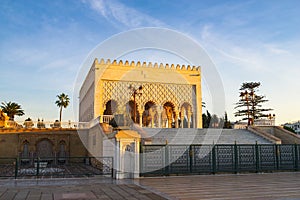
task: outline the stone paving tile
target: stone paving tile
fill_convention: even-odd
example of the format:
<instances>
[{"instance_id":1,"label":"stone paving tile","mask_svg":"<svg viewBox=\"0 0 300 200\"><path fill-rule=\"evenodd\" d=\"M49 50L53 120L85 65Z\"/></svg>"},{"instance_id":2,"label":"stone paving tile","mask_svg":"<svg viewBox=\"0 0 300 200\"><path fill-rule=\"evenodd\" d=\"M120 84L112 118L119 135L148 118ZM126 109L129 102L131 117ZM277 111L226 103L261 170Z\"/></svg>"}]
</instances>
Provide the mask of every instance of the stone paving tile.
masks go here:
<instances>
[{"instance_id":1,"label":"stone paving tile","mask_svg":"<svg viewBox=\"0 0 300 200\"><path fill-rule=\"evenodd\" d=\"M36 200L34 199L43 200L65 200L70 199L74 200L79 199L83 200L86 199L100 199L105 200L118 199L122 200L126 199L131 200L146 199L144 200L161 199L166 199L162 197L136 185L131 181L118 181L108 180L102 181L98 179L66 180L61 180L30 180L29 181L23 180L0 180L0 200Z\"/></svg>"},{"instance_id":2,"label":"stone paving tile","mask_svg":"<svg viewBox=\"0 0 300 200\"><path fill-rule=\"evenodd\" d=\"M92 179L56 180L36 180L29 182L16 180L0 181L0 200L34 200L32 199L50 200L69 199L61 197L69 197L74 200L79 199L101 199L105 200L112 199L133 200L142 199L146 200L157 199L196 199L237 200L241 199L243 200L266 199L289 200L300 199L300 173L290 173L253 174L207 175L195 176L173 177L143 178L136 181L120 181Z\"/></svg>"},{"instance_id":3,"label":"stone paving tile","mask_svg":"<svg viewBox=\"0 0 300 200\"><path fill-rule=\"evenodd\" d=\"M22 200L26 199L29 193L29 191L19 191L16 193L16 197L15 195L14 200Z\"/></svg>"},{"instance_id":4,"label":"stone paving tile","mask_svg":"<svg viewBox=\"0 0 300 200\"><path fill-rule=\"evenodd\" d=\"M139 179L138 184L150 189L152 191L158 191L167 194L173 198L184 199L215 199L219 200L240 199L246 200L261 199L275 199L279 200L296 199L300 200L300 172L287 172L283 173L257 174L246 174L214 175L208 175L176 177L148 178Z\"/></svg>"},{"instance_id":5,"label":"stone paving tile","mask_svg":"<svg viewBox=\"0 0 300 200\"><path fill-rule=\"evenodd\" d=\"M15 192L12 192L8 190L7 190L3 193L5 194L0 195L0 200L9 200L14 198L16 194Z\"/></svg>"}]
</instances>

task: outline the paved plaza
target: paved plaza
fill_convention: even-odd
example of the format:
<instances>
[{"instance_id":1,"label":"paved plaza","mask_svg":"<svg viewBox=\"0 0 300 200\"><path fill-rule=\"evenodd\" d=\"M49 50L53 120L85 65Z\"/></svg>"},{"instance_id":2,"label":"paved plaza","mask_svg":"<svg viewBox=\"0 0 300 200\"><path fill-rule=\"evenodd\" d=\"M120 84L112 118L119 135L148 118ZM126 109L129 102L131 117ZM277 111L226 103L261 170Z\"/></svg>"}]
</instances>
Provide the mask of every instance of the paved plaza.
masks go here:
<instances>
[{"instance_id":1,"label":"paved plaza","mask_svg":"<svg viewBox=\"0 0 300 200\"><path fill-rule=\"evenodd\" d=\"M90 178L71 179L38 179L28 180L0 179L0 200L19 200L23 199L30 200L48 200L105 199L143 199L147 200L154 199L225 199L241 199L245 200L262 199L293 200L300 199L300 172L283 172L281 173L249 174L194 175L196 176L177 176L150 178L144 178L133 180L125 180L117 181L102 176Z\"/></svg>"},{"instance_id":2,"label":"paved plaza","mask_svg":"<svg viewBox=\"0 0 300 200\"><path fill-rule=\"evenodd\" d=\"M144 188L134 184L132 181L116 181L109 178L100 177L94 178L68 179L52 179L26 180L22 179L20 180L6 179L0 180L0 200L91 200L95 199L110 200L112 199L133 200L143 199L148 200L160 200L167 199L159 195L158 195Z\"/></svg>"},{"instance_id":3,"label":"paved plaza","mask_svg":"<svg viewBox=\"0 0 300 200\"><path fill-rule=\"evenodd\" d=\"M267 200L271 199L284 200L293 200L300 199L300 172L283 172L281 173L251 174L243 174L237 175L233 174L211 175L184 176L176 177L175 176L159 178L147 178L139 180L139 184L146 186L149 189L159 191L175 199L204 199L223 200L227 199L234 200L232 199L252 200L256 199Z\"/></svg>"}]
</instances>

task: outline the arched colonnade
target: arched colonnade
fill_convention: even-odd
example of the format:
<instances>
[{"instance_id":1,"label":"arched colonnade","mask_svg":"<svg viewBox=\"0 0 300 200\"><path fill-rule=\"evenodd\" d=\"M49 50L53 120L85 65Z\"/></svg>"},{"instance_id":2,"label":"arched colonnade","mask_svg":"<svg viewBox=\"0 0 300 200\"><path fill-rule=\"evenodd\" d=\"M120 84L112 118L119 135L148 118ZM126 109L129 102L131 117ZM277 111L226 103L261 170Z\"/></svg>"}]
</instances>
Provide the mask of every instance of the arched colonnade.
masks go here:
<instances>
[{"instance_id":1,"label":"arched colonnade","mask_svg":"<svg viewBox=\"0 0 300 200\"><path fill-rule=\"evenodd\" d=\"M158 104L153 101L148 101L142 105L135 102L131 100L124 104L123 105L114 100L110 100L105 103L105 109L103 113L103 122L107 122L112 119L115 114L123 114L129 116L132 120L134 122L138 124L142 127L159 128L194 128L193 117L193 108L189 103L185 102L178 107L173 103L171 101L167 101L161 104Z\"/></svg>"}]
</instances>

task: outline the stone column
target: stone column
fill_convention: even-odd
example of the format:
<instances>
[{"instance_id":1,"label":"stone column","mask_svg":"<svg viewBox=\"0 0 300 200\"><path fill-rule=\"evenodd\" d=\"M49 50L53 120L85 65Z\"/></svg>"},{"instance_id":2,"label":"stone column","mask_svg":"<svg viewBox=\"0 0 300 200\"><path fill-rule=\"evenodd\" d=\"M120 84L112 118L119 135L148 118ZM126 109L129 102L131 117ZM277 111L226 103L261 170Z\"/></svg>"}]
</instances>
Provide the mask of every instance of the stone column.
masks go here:
<instances>
[{"instance_id":1,"label":"stone column","mask_svg":"<svg viewBox=\"0 0 300 200\"><path fill-rule=\"evenodd\" d=\"M149 114L151 118L151 128L154 128L154 120L156 112L156 108L155 107L151 107L149 110Z\"/></svg>"},{"instance_id":2,"label":"stone column","mask_svg":"<svg viewBox=\"0 0 300 200\"><path fill-rule=\"evenodd\" d=\"M179 116L179 112L177 109L175 112L175 128L179 128L178 118Z\"/></svg>"},{"instance_id":3,"label":"stone column","mask_svg":"<svg viewBox=\"0 0 300 200\"><path fill-rule=\"evenodd\" d=\"M163 109L162 114L162 128L166 128L167 116L165 109Z\"/></svg>"},{"instance_id":4,"label":"stone column","mask_svg":"<svg viewBox=\"0 0 300 200\"><path fill-rule=\"evenodd\" d=\"M99 119L99 123L103 123L103 113L105 112L100 112Z\"/></svg>"},{"instance_id":5,"label":"stone column","mask_svg":"<svg viewBox=\"0 0 300 200\"><path fill-rule=\"evenodd\" d=\"M184 113L185 109L183 107L181 110L181 117L180 115L181 119L181 128L184 128L184 119L185 111Z\"/></svg>"},{"instance_id":6,"label":"stone column","mask_svg":"<svg viewBox=\"0 0 300 200\"><path fill-rule=\"evenodd\" d=\"M139 111L139 124L141 128L143 126L142 122L143 116L143 110L141 109L139 109L138 113Z\"/></svg>"},{"instance_id":7,"label":"stone column","mask_svg":"<svg viewBox=\"0 0 300 200\"><path fill-rule=\"evenodd\" d=\"M161 128L162 128L162 113L163 109L162 106L157 106L158 120L158 127Z\"/></svg>"},{"instance_id":8,"label":"stone column","mask_svg":"<svg viewBox=\"0 0 300 200\"><path fill-rule=\"evenodd\" d=\"M187 115L188 121L187 119L188 123L188 128L190 128L191 120L192 113L190 109L187 110Z\"/></svg>"},{"instance_id":9,"label":"stone column","mask_svg":"<svg viewBox=\"0 0 300 200\"><path fill-rule=\"evenodd\" d=\"M172 112L171 114L168 115L168 128L172 128L173 116Z\"/></svg>"}]
</instances>

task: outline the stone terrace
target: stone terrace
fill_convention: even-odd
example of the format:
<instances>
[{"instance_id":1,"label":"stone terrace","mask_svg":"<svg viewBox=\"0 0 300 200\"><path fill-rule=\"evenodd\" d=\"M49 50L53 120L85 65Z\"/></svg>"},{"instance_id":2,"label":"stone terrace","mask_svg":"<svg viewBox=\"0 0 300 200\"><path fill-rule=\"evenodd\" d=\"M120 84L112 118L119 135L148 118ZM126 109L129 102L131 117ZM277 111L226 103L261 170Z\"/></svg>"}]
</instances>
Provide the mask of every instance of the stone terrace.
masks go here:
<instances>
[{"instance_id":1,"label":"stone terrace","mask_svg":"<svg viewBox=\"0 0 300 200\"><path fill-rule=\"evenodd\" d=\"M234 144L235 142L238 144L255 144L256 142L259 144L271 144L273 143L247 130L237 129L159 129L143 128L144 132L143 134L143 138L147 138L152 141L152 144L165 144L167 140L168 144Z\"/></svg>"}]
</instances>

